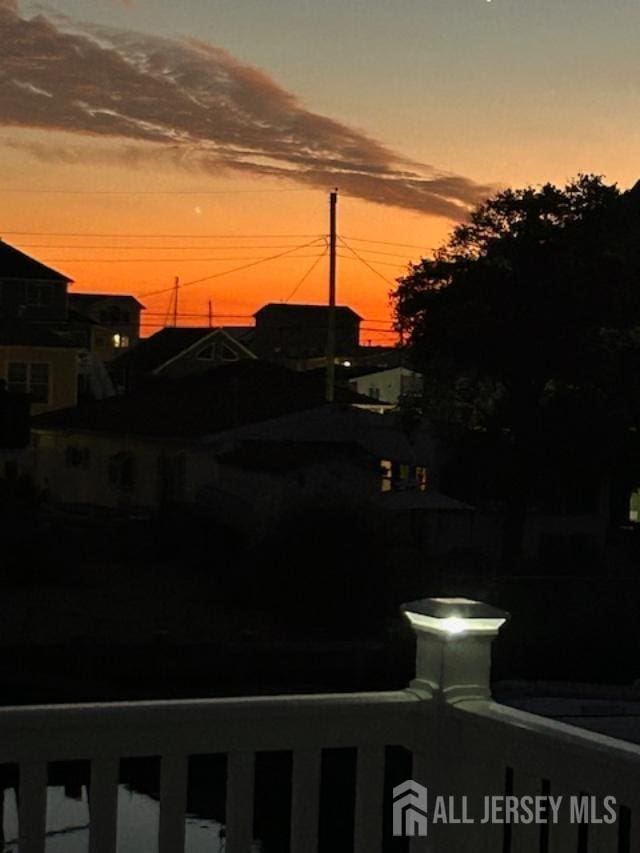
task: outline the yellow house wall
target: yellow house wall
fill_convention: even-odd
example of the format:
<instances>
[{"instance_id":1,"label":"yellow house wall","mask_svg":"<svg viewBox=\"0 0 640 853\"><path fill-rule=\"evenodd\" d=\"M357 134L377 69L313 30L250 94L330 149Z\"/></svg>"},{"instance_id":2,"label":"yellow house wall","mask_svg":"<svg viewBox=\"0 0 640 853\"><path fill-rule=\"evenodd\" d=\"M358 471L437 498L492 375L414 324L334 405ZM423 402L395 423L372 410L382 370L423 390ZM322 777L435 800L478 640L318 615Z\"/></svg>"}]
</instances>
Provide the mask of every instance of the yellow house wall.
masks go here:
<instances>
[{"instance_id":1,"label":"yellow house wall","mask_svg":"<svg viewBox=\"0 0 640 853\"><path fill-rule=\"evenodd\" d=\"M31 403L31 414L36 415L53 410L77 406L77 350L69 348L13 346L0 345L0 378L8 379L8 366L10 362L38 363L48 363L50 367L50 381L49 400L48 404L41 404Z\"/></svg>"}]
</instances>

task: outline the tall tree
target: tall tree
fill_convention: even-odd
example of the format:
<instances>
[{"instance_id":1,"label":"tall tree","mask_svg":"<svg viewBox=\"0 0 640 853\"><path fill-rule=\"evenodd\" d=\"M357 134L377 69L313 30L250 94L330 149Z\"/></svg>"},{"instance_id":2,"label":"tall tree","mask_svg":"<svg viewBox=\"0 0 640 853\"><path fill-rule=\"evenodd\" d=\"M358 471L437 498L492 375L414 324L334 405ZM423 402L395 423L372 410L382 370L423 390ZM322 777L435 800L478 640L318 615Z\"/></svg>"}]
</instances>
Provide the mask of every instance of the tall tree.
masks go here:
<instances>
[{"instance_id":1,"label":"tall tree","mask_svg":"<svg viewBox=\"0 0 640 853\"><path fill-rule=\"evenodd\" d=\"M505 562L519 560L525 514L541 487L540 471L551 472L567 488L581 471L588 472L592 482L600 481L614 468L630 435L640 422L640 189L623 193L597 176L581 175L561 188L552 185L501 192L474 211L469 222L456 228L443 249L412 267L393 293L398 326L408 334L414 361L425 373L425 413L449 443L466 436L492 444L501 474L494 496L502 501L505 512Z\"/></svg>"}]
</instances>

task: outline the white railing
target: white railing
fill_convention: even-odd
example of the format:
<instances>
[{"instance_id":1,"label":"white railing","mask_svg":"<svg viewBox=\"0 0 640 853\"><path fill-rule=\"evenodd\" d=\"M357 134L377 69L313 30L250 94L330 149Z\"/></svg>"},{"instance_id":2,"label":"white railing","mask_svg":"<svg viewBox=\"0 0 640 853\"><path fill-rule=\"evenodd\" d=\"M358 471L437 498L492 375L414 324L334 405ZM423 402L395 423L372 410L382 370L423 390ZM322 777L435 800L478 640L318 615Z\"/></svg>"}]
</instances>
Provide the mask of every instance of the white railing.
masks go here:
<instances>
[{"instance_id":1,"label":"white railing","mask_svg":"<svg viewBox=\"0 0 640 853\"><path fill-rule=\"evenodd\" d=\"M227 754L227 786L225 816L226 853L250 853L254 835L254 767L256 752L283 751L292 752L290 847L291 853L314 853L318 851L322 755L328 748L351 747L357 750L353 812L353 850L357 853L383 853L383 819L390 827L391 801L385 801L385 746L404 746L413 756L412 779L428 787L429 796L467 797L479 820L484 796L529 795L616 797L616 823L572 824L567 817L556 824L445 824L431 821L427 837L412 837L411 853L637 853L640 849L640 747L492 703L489 691L490 647L504 616L478 603L456 599L419 601L405 607L417 635L416 678L406 690L399 692L5 708L0 710L0 765L19 765L19 853L45 853L48 762L90 760L90 853L116 853L119 763L122 758L160 756L159 853L184 852L189 756Z\"/></svg>"}]
</instances>

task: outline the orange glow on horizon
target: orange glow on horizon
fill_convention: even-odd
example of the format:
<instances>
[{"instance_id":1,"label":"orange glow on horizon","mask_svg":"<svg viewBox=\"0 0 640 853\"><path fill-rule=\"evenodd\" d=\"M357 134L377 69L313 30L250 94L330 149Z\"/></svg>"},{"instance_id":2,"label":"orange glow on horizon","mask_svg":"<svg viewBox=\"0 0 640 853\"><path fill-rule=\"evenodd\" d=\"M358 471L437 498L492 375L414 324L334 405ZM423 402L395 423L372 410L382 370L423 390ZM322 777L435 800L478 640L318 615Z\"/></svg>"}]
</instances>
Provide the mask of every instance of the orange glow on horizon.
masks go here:
<instances>
[{"instance_id":1,"label":"orange glow on horizon","mask_svg":"<svg viewBox=\"0 0 640 853\"><path fill-rule=\"evenodd\" d=\"M178 325L207 325L210 301L214 325L248 325L255 310L267 302L289 301L324 304L328 296L327 232L329 191L296 189L295 185L271 180L252 180L225 173L213 178L167 165L160 169L132 167L117 162L87 164L83 159L53 164L31 156L28 149L14 148L9 152L11 181L5 179L6 188L28 188L8 194L11 204L0 223L0 236L10 244L73 278L71 292L101 292L132 293L147 307L142 317L144 337L171 321L174 279L180 277ZM338 303L349 305L363 317L361 343L395 343L389 293L410 262L417 260L445 239L452 222L398 209L371 204L341 194L338 207L338 232L361 260L340 241L338 247ZM243 266L247 268L223 275L218 274Z\"/></svg>"}]
</instances>

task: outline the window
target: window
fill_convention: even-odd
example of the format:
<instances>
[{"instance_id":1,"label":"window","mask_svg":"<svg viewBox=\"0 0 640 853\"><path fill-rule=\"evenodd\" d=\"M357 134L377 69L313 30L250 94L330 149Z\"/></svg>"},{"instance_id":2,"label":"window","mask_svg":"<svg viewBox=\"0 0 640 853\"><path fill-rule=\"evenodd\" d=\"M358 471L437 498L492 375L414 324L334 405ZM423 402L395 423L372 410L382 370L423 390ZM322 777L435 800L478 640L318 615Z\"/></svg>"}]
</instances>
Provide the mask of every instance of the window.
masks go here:
<instances>
[{"instance_id":1,"label":"window","mask_svg":"<svg viewBox=\"0 0 640 853\"><path fill-rule=\"evenodd\" d=\"M427 468L423 466L416 466L416 479L417 487L419 491L426 491L427 487Z\"/></svg>"},{"instance_id":2,"label":"window","mask_svg":"<svg viewBox=\"0 0 640 853\"><path fill-rule=\"evenodd\" d=\"M380 389L374 385L370 386L368 392L368 396L376 400L380 400Z\"/></svg>"},{"instance_id":3,"label":"window","mask_svg":"<svg viewBox=\"0 0 640 853\"><path fill-rule=\"evenodd\" d=\"M113 346L116 348L125 348L129 347L129 338L127 335L123 335L119 333L115 333L112 338Z\"/></svg>"},{"instance_id":4,"label":"window","mask_svg":"<svg viewBox=\"0 0 640 853\"><path fill-rule=\"evenodd\" d=\"M237 353L230 347L226 344L222 344L221 349L222 360L226 362L235 361L239 360Z\"/></svg>"},{"instance_id":5,"label":"window","mask_svg":"<svg viewBox=\"0 0 640 853\"><path fill-rule=\"evenodd\" d=\"M53 295L51 285L43 283L28 283L26 293L26 302L28 306L35 307L46 307L51 305Z\"/></svg>"},{"instance_id":6,"label":"window","mask_svg":"<svg viewBox=\"0 0 640 853\"><path fill-rule=\"evenodd\" d=\"M50 393L50 364L41 362L35 363L10 362L7 371L7 383L9 391L15 393L30 394L32 403L48 404Z\"/></svg>"},{"instance_id":7,"label":"window","mask_svg":"<svg viewBox=\"0 0 640 853\"><path fill-rule=\"evenodd\" d=\"M198 352L196 358L203 360L213 360L215 357L214 345L210 344Z\"/></svg>"},{"instance_id":8,"label":"window","mask_svg":"<svg viewBox=\"0 0 640 853\"><path fill-rule=\"evenodd\" d=\"M381 478L381 492L388 492L392 490L393 468L392 462L389 460L381 460L380 464Z\"/></svg>"},{"instance_id":9,"label":"window","mask_svg":"<svg viewBox=\"0 0 640 853\"><path fill-rule=\"evenodd\" d=\"M71 445L65 449L65 461L66 467L71 467L87 469L90 467L90 452L89 448L83 448Z\"/></svg>"},{"instance_id":10,"label":"window","mask_svg":"<svg viewBox=\"0 0 640 853\"><path fill-rule=\"evenodd\" d=\"M121 452L110 457L108 465L108 479L111 484L122 489L129 489L133 487L134 483L134 458L131 453Z\"/></svg>"},{"instance_id":11,"label":"window","mask_svg":"<svg viewBox=\"0 0 640 853\"><path fill-rule=\"evenodd\" d=\"M28 391L28 365L25 363L17 363L13 362L8 365L7 383L9 392L26 394Z\"/></svg>"},{"instance_id":12,"label":"window","mask_svg":"<svg viewBox=\"0 0 640 853\"><path fill-rule=\"evenodd\" d=\"M30 391L32 402L44 404L48 403L49 399L49 387L50 383L49 376L49 364L45 363L35 363L30 365Z\"/></svg>"}]
</instances>

